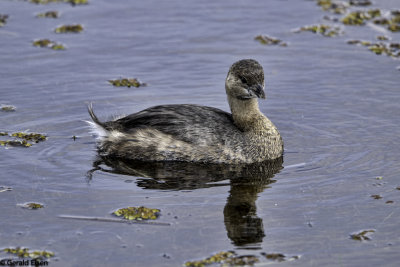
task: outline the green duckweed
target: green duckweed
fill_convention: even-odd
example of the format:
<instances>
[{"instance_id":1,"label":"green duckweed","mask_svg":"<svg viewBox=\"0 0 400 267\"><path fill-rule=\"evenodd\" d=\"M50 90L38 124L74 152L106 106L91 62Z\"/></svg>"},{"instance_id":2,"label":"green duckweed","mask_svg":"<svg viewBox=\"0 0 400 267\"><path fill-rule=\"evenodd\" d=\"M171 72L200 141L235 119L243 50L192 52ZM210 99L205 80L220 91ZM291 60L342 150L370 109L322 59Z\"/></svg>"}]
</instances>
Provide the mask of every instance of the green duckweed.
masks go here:
<instances>
[{"instance_id":1,"label":"green duckweed","mask_svg":"<svg viewBox=\"0 0 400 267\"><path fill-rule=\"evenodd\" d=\"M159 216L160 210L158 209L150 209L142 206L140 207L131 207L118 209L118 210L112 213L113 214L119 217L123 217L128 220L154 220L158 218Z\"/></svg>"}]
</instances>

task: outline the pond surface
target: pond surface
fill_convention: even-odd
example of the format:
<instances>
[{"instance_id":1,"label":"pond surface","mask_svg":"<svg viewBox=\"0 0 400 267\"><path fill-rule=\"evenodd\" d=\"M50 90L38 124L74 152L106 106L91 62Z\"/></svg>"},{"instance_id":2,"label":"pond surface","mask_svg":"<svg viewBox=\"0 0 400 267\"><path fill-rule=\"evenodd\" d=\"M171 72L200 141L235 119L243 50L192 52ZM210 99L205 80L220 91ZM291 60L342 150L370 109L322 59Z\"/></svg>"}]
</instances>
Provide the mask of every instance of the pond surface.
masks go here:
<instances>
[{"instance_id":1,"label":"pond surface","mask_svg":"<svg viewBox=\"0 0 400 267\"><path fill-rule=\"evenodd\" d=\"M400 260L400 104L400 61L372 53L366 47L346 44L348 40L356 39L376 42L377 35L386 35L394 42L400 43L400 33L390 32L369 22L364 26L346 26L323 19L325 15L340 17L322 9L313 1L286 0L252 1L118 1L92 0L89 5L74 6L64 3L37 5L24 1L0 0L0 13L9 15L5 25L0 28L0 104L16 106L13 112L0 111L0 132L34 132L46 134L47 140L28 147L0 147L0 189L11 187L12 191L0 190L1 248L22 246L35 250L53 251L56 256L50 260L50 266L180 266L188 261L200 260L222 251L234 251L238 255L253 255L259 258L258 266L272 264L306 266L396 266ZM103 120L117 115L133 113L158 104L183 103L201 104L228 110L223 81L231 64L243 58L255 58L263 65L266 76L267 100L260 102L260 108L278 127L286 144L283 162L259 166L200 166L179 164L135 165L125 162L97 162L96 143L84 121L89 119L86 104L92 102L98 116ZM129 206L144 206L161 210L160 222L170 223L170 226L133 224L65 219L58 215L88 216L112 218L112 211ZM296 28L319 23L340 25L343 34L330 38L308 32L294 33ZM106 81L122 77L137 78L149 86L136 88L114 87ZM67 49L61 52L32 46L32 41L45 38L64 44ZM288 46L266 46L253 40L259 33L281 38ZM85 30L78 34L55 34L57 25L81 23ZM380 0L368 8L381 8L385 13L400 8L399 0ZM35 18L35 14L51 10L60 11L59 19ZM278 262L266 258L262 253L280 253L293 261ZM46 206L38 210L24 209L17 205L35 201ZM365 241L352 240L349 235L372 229ZM0 259L10 258L9 254L1 251Z\"/></svg>"}]
</instances>

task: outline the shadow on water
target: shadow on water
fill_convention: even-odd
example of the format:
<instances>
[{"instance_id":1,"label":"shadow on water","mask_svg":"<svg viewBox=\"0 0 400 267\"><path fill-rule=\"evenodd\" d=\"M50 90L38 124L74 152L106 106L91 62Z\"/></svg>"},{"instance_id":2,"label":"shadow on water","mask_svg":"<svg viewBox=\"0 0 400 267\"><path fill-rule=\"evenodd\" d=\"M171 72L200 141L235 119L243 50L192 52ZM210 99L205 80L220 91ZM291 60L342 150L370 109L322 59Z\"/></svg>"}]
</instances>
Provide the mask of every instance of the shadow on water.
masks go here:
<instances>
[{"instance_id":1,"label":"shadow on water","mask_svg":"<svg viewBox=\"0 0 400 267\"><path fill-rule=\"evenodd\" d=\"M238 247L252 249L258 249L264 237L263 220L257 216L256 201L259 193L263 192L271 184L277 181L271 178L283 168L283 158L272 161L248 165L222 165L169 162L146 162L130 161L119 159L102 157L93 162L93 169L87 173L88 183L92 180L94 172L100 170L105 172L133 176L135 176L137 185L143 189L164 190L194 190L196 189L230 185L230 192L223 212L224 216L224 221L228 236L234 245Z\"/></svg>"}]
</instances>

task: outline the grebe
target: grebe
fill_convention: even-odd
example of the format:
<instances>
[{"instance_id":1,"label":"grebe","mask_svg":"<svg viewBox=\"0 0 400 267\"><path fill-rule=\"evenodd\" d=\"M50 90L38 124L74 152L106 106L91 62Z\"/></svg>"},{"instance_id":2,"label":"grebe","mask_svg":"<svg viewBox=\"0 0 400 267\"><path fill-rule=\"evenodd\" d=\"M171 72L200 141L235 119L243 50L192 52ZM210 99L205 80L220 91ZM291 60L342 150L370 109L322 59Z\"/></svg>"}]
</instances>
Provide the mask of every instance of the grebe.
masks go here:
<instances>
[{"instance_id":1,"label":"grebe","mask_svg":"<svg viewBox=\"0 0 400 267\"><path fill-rule=\"evenodd\" d=\"M222 163L231 164L260 162L280 158L283 153L283 141L275 125L264 115L259 110L257 98L265 99L264 84L264 74L262 66L256 61L252 59L244 59L233 64L228 73L225 83L227 97L232 114L212 107L185 104L175 105L163 105L152 107L116 120L105 122L101 122L94 113L90 104L88 110L93 122L89 122L99 137L98 150L101 156L121 158L144 161L173 161L207 163Z\"/></svg>"}]
</instances>

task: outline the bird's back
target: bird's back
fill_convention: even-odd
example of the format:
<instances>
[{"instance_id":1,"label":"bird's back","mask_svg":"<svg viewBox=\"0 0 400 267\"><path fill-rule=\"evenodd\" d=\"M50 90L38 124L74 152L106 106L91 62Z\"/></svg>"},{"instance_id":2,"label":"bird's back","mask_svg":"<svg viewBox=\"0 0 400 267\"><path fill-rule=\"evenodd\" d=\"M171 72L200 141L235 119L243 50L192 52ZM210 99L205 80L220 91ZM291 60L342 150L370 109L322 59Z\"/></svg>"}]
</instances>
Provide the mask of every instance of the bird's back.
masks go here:
<instances>
[{"instance_id":1,"label":"bird's back","mask_svg":"<svg viewBox=\"0 0 400 267\"><path fill-rule=\"evenodd\" d=\"M136 131L144 129L153 129L171 136L177 140L186 142L195 145L203 146L226 145L231 139L232 135L236 135L240 131L234 124L231 114L216 108L197 105L182 104L180 105L169 105L157 106L146 109L137 113L132 114L115 121L106 122L106 129L111 129L120 131L127 134L134 134Z\"/></svg>"}]
</instances>

